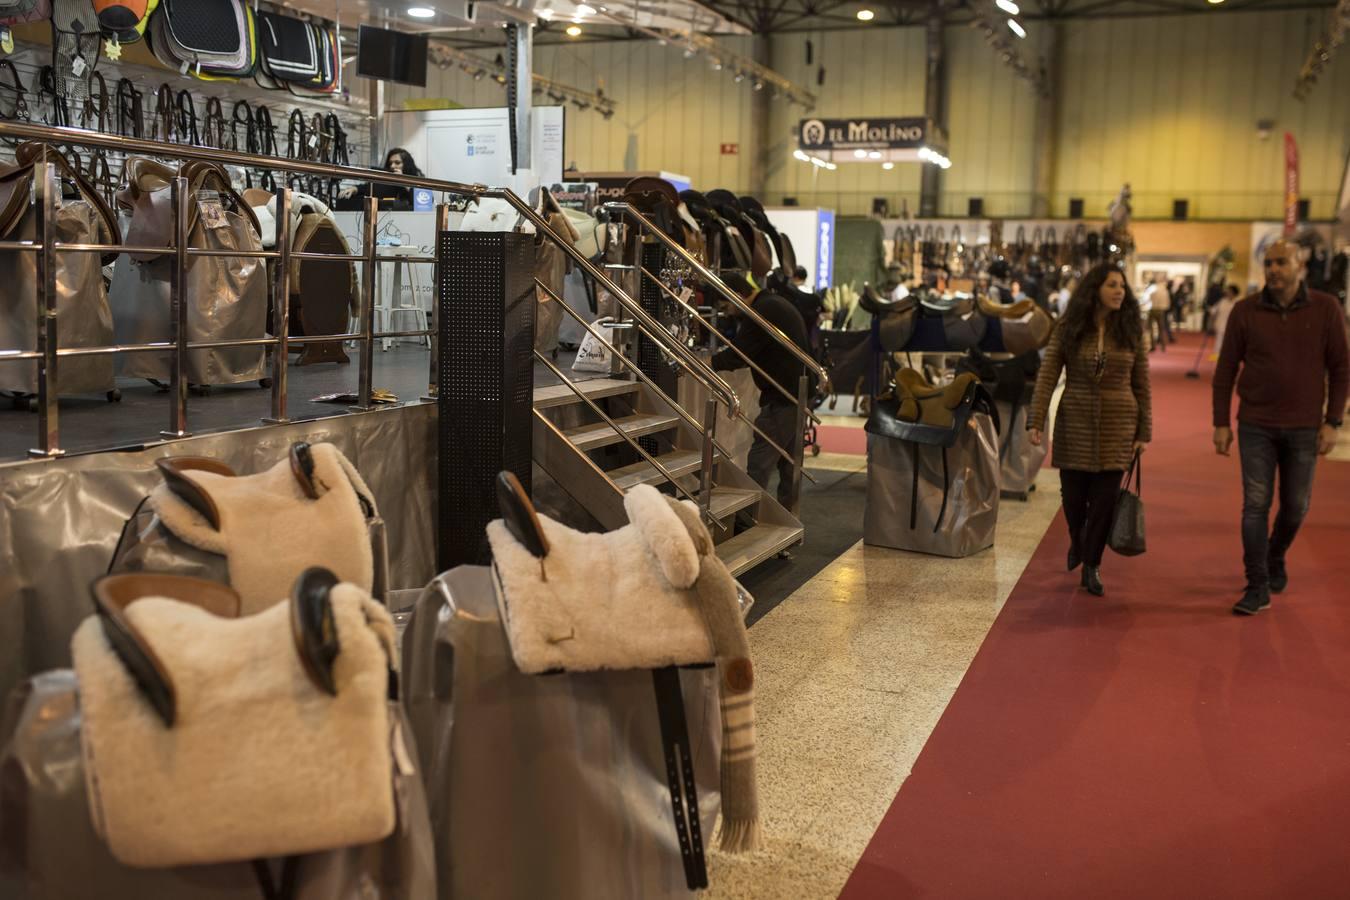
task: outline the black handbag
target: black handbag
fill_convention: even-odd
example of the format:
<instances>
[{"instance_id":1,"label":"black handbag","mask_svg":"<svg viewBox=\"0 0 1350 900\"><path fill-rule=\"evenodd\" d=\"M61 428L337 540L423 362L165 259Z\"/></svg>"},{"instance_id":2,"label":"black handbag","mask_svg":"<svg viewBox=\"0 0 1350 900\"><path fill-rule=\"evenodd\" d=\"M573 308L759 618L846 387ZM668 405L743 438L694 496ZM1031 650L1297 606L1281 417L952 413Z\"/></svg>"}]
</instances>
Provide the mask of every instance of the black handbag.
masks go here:
<instances>
[{"instance_id":1,"label":"black handbag","mask_svg":"<svg viewBox=\"0 0 1350 900\"><path fill-rule=\"evenodd\" d=\"M1125 556L1138 556L1146 551L1144 506L1142 500L1142 480L1141 455L1137 452L1120 490L1109 535L1108 546L1116 553ZM1135 487L1131 491L1131 482Z\"/></svg>"}]
</instances>

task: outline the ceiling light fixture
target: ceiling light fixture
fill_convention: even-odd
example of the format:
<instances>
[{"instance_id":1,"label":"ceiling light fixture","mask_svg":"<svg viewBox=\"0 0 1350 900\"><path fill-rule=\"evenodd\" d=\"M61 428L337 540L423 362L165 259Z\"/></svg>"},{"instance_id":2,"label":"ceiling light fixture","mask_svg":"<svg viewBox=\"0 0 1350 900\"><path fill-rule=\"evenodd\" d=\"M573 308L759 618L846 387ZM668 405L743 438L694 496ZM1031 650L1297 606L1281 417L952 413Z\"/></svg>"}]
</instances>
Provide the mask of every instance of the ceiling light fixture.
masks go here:
<instances>
[{"instance_id":1,"label":"ceiling light fixture","mask_svg":"<svg viewBox=\"0 0 1350 900\"><path fill-rule=\"evenodd\" d=\"M1016 16L1020 14L1020 7L1012 0L995 0L995 5L1001 10L1011 16Z\"/></svg>"},{"instance_id":2,"label":"ceiling light fixture","mask_svg":"<svg viewBox=\"0 0 1350 900\"><path fill-rule=\"evenodd\" d=\"M753 89L756 91L761 91L765 88L765 84L761 79L756 79L753 83Z\"/></svg>"},{"instance_id":3,"label":"ceiling light fixture","mask_svg":"<svg viewBox=\"0 0 1350 900\"><path fill-rule=\"evenodd\" d=\"M881 158L882 154L878 151L870 151L867 155L869 159L877 160Z\"/></svg>"},{"instance_id":4,"label":"ceiling light fixture","mask_svg":"<svg viewBox=\"0 0 1350 900\"><path fill-rule=\"evenodd\" d=\"M857 11L856 16L857 19L864 22L872 21L876 14L870 9L864 8Z\"/></svg>"},{"instance_id":5,"label":"ceiling light fixture","mask_svg":"<svg viewBox=\"0 0 1350 900\"><path fill-rule=\"evenodd\" d=\"M571 24L565 29L565 33L570 37L577 37L582 34L582 30L580 26L576 24Z\"/></svg>"},{"instance_id":6,"label":"ceiling light fixture","mask_svg":"<svg viewBox=\"0 0 1350 900\"><path fill-rule=\"evenodd\" d=\"M735 72L735 74L733 79L735 83L739 83L743 81L745 76L743 72Z\"/></svg>"},{"instance_id":7,"label":"ceiling light fixture","mask_svg":"<svg viewBox=\"0 0 1350 900\"><path fill-rule=\"evenodd\" d=\"M1022 25L1014 19L1009 18L1007 22L1009 29L1020 38L1025 38L1027 33Z\"/></svg>"},{"instance_id":8,"label":"ceiling light fixture","mask_svg":"<svg viewBox=\"0 0 1350 900\"><path fill-rule=\"evenodd\" d=\"M890 161L882 162L882 169L887 171L895 169L895 163Z\"/></svg>"},{"instance_id":9,"label":"ceiling light fixture","mask_svg":"<svg viewBox=\"0 0 1350 900\"><path fill-rule=\"evenodd\" d=\"M586 4L581 4L576 7L576 14L583 16L588 16L596 14L596 9Z\"/></svg>"},{"instance_id":10,"label":"ceiling light fixture","mask_svg":"<svg viewBox=\"0 0 1350 900\"><path fill-rule=\"evenodd\" d=\"M554 10L550 9L543 9L538 11L537 15L541 18L547 21L552 19L554 15Z\"/></svg>"},{"instance_id":11,"label":"ceiling light fixture","mask_svg":"<svg viewBox=\"0 0 1350 900\"><path fill-rule=\"evenodd\" d=\"M854 152L854 157L859 159L863 159L867 158L868 152L863 149L856 149Z\"/></svg>"},{"instance_id":12,"label":"ceiling light fixture","mask_svg":"<svg viewBox=\"0 0 1350 900\"><path fill-rule=\"evenodd\" d=\"M415 6L407 9L407 15L414 18L428 19L433 18L436 14L435 10L427 7Z\"/></svg>"},{"instance_id":13,"label":"ceiling light fixture","mask_svg":"<svg viewBox=\"0 0 1350 900\"><path fill-rule=\"evenodd\" d=\"M798 160L804 162L809 162L809 157L803 150L798 149L793 152L793 157Z\"/></svg>"},{"instance_id":14,"label":"ceiling light fixture","mask_svg":"<svg viewBox=\"0 0 1350 900\"><path fill-rule=\"evenodd\" d=\"M1224 0L1208 0L1209 5L1218 5L1224 2Z\"/></svg>"}]
</instances>

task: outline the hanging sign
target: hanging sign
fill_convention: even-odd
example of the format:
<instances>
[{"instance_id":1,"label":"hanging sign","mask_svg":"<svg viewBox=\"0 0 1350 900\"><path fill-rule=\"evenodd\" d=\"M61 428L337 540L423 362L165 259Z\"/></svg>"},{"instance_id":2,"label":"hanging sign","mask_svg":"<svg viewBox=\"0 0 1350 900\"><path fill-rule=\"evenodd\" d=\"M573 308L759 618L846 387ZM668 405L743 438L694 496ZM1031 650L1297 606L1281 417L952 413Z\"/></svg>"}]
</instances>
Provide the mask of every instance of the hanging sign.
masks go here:
<instances>
[{"instance_id":1,"label":"hanging sign","mask_svg":"<svg viewBox=\"0 0 1350 900\"><path fill-rule=\"evenodd\" d=\"M422 188L413 188L413 207L416 212L432 211L434 207L434 199L433 190Z\"/></svg>"},{"instance_id":2,"label":"hanging sign","mask_svg":"<svg viewBox=\"0 0 1350 900\"><path fill-rule=\"evenodd\" d=\"M564 183L554 183L549 189L554 199L561 208L577 210L589 213L597 206L597 194L599 186L597 182L566 182Z\"/></svg>"},{"instance_id":3,"label":"hanging sign","mask_svg":"<svg viewBox=\"0 0 1350 900\"><path fill-rule=\"evenodd\" d=\"M914 149L929 144L930 130L928 120L920 117L901 118L804 119L799 122L798 141L800 149L822 151L841 149Z\"/></svg>"},{"instance_id":4,"label":"hanging sign","mask_svg":"<svg viewBox=\"0 0 1350 900\"><path fill-rule=\"evenodd\" d=\"M1284 233L1286 237L1292 237L1296 233L1298 222L1299 176L1298 152L1295 138L1287 131L1284 136L1285 158L1285 202Z\"/></svg>"},{"instance_id":5,"label":"hanging sign","mask_svg":"<svg viewBox=\"0 0 1350 900\"><path fill-rule=\"evenodd\" d=\"M726 156L731 156L738 155L739 151L739 143L722 143L720 146L720 154Z\"/></svg>"}]
</instances>

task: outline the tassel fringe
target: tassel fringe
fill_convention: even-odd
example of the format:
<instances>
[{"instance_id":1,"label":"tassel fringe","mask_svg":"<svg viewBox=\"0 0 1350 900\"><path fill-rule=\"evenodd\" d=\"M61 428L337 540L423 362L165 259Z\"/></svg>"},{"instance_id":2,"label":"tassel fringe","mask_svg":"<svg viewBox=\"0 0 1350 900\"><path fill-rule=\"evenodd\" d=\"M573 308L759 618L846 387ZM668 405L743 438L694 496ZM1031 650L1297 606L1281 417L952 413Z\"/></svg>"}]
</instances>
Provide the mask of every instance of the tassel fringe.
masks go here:
<instances>
[{"instance_id":1,"label":"tassel fringe","mask_svg":"<svg viewBox=\"0 0 1350 900\"><path fill-rule=\"evenodd\" d=\"M719 835L719 847L721 851L732 854L749 853L760 849L762 842L762 829L758 819L742 820L728 820L724 816Z\"/></svg>"}]
</instances>

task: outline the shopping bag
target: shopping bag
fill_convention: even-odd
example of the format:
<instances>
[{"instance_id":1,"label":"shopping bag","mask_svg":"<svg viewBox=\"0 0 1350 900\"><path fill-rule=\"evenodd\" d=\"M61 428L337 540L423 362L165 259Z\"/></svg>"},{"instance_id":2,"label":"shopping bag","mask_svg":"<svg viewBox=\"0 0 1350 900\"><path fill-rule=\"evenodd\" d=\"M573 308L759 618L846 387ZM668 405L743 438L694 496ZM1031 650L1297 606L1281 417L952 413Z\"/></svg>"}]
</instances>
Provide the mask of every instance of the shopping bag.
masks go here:
<instances>
[{"instance_id":1,"label":"shopping bag","mask_svg":"<svg viewBox=\"0 0 1350 900\"><path fill-rule=\"evenodd\" d=\"M1136 453L1129 471L1121 488L1113 516L1108 545L1116 553L1125 556L1137 556L1146 551L1144 505L1142 501L1142 478L1140 454Z\"/></svg>"},{"instance_id":2,"label":"shopping bag","mask_svg":"<svg viewBox=\"0 0 1350 900\"><path fill-rule=\"evenodd\" d=\"M592 327L604 340L597 339L596 335L588 331L581 342L576 358L572 366L573 371L609 374L612 370L613 356L612 344L614 339L613 318L603 317L596 320Z\"/></svg>"}]
</instances>

